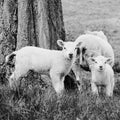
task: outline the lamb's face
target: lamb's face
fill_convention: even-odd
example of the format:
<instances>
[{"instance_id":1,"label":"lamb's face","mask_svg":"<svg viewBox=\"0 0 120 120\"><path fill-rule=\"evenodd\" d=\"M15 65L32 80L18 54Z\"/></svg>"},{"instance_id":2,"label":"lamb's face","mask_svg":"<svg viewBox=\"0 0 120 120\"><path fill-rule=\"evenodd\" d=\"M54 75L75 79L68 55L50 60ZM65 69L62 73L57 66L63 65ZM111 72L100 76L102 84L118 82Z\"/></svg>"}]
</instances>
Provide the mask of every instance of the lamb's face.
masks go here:
<instances>
[{"instance_id":1,"label":"lamb's face","mask_svg":"<svg viewBox=\"0 0 120 120\"><path fill-rule=\"evenodd\" d=\"M111 59L109 58L107 58L103 56L98 56L96 57L92 57L91 60L93 64L94 69L95 69L100 72L105 70L105 67L106 63L110 62Z\"/></svg>"},{"instance_id":2,"label":"lamb's face","mask_svg":"<svg viewBox=\"0 0 120 120\"><path fill-rule=\"evenodd\" d=\"M63 42L62 40L58 40L57 43L60 47L62 47L65 58L69 59L70 60L74 59L75 58L79 55L80 55L80 51L79 46L81 43L80 43L76 45L75 44L74 42Z\"/></svg>"}]
</instances>

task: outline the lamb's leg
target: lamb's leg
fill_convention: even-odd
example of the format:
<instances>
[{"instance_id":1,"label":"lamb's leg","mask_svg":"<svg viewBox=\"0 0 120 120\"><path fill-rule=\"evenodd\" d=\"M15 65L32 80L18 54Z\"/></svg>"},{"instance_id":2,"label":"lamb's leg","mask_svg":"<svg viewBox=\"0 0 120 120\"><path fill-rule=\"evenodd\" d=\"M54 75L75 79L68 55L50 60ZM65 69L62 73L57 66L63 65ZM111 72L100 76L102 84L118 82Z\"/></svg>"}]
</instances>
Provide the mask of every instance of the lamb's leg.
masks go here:
<instances>
[{"instance_id":1,"label":"lamb's leg","mask_svg":"<svg viewBox=\"0 0 120 120\"><path fill-rule=\"evenodd\" d=\"M96 85L93 81L91 84L91 87L93 94L97 94L98 96L98 90Z\"/></svg>"},{"instance_id":2,"label":"lamb's leg","mask_svg":"<svg viewBox=\"0 0 120 120\"><path fill-rule=\"evenodd\" d=\"M75 63L74 63L72 67L72 69L75 75L77 81L81 81L80 75L81 73L80 65L79 65Z\"/></svg>"},{"instance_id":3,"label":"lamb's leg","mask_svg":"<svg viewBox=\"0 0 120 120\"><path fill-rule=\"evenodd\" d=\"M111 96L113 95L114 83L114 81L110 81L110 82L106 87L106 95Z\"/></svg>"},{"instance_id":4,"label":"lamb's leg","mask_svg":"<svg viewBox=\"0 0 120 120\"><path fill-rule=\"evenodd\" d=\"M72 69L75 75L77 83L78 83L78 87L80 91L80 86L82 83L82 72L80 71L82 71L79 64L74 63L72 67Z\"/></svg>"},{"instance_id":5,"label":"lamb's leg","mask_svg":"<svg viewBox=\"0 0 120 120\"><path fill-rule=\"evenodd\" d=\"M15 77L15 73L13 72L11 76L9 78L9 84L10 88L13 88L13 85Z\"/></svg>"},{"instance_id":6,"label":"lamb's leg","mask_svg":"<svg viewBox=\"0 0 120 120\"><path fill-rule=\"evenodd\" d=\"M9 84L10 88L16 90L17 87L19 83L17 82L19 82L19 78L22 77L18 74L19 73L13 72L9 79Z\"/></svg>"},{"instance_id":7,"label":"lamb's leg","mask_svg":"<svg viewBox=\"0 0 120 120\"><path fill-rule=\"evenodd\" d=\"M111 83L111 92L113 96L114 86L115 88L115 83L114 76L113 77L111 80L112 80Z\"/></svg>"},{"instance_id":8,"label":"lamb's leg","mask_svg":"<svg viewBox=\"0 0 120 120\"><path fill-rule=\"evenodd\" d=\"M106 95L111 96L113 95L114 85L115 85L114 76L110 77L109 80L110 80L106 86Z\"/></svg>"},{"instance_id":9,"label":"lamb's leg","mask_svg":"<svg viewBox=\"0 0 120 120\"><path fill-rule=\"evenodd\" d=\"M55 72L50 72L50 75L52 82L54 88L57 93L57 94L61 94L61 93L64 89L64 84L62 79L60 79L60 75L53 73Z\"/></svg>"},{"instance_id":10,"label":"lamb's leg","mask_svg":"<svg viewBox=\"0 0 120 120\"><path fill-rule=\"evenodd\" d=\"M20 78L24 76L28 71L28 69L25 69L25 67L17 65L16 67L15 65L15 70L12 74L9 79L9 83L10 87L11 88L15 90L18 86L20 83Z\"/></svg>"},{"instance_id":11,"label":"lamb's leg","mask_svg":"<svg viewBox=\"0 0 120 120\"><path fill-rule=\"evenodd\" d=\"M106 88L106 95L111 96L113 95L113 91L111 85L107 85Z\"/></svg>"}]
</instances>

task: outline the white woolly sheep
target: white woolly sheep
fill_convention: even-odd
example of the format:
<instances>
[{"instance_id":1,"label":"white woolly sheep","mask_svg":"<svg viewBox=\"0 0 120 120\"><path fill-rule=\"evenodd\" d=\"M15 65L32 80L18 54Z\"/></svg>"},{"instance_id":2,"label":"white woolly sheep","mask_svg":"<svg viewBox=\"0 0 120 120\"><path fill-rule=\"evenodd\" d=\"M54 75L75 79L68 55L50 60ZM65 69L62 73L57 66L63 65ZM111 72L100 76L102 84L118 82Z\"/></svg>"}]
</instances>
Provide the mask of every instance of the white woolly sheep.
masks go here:
<instances>
[{"instance_id":1,"label":"white woolly sheep","mask_svg":"<svg viewBox=\"0 0 120 120\"><path fill-rule=\"evenodd\" d=\"M19 50L14 52L6 57L6 63L9 63L9 59L10 61L15 55L15 70L12 74L9 79L9 83L11 88L15 88L15 84L17 87L18 81L19 83L19 78L24 76L29 70L33 70L42 74L50 73L49 74L54 88L57 93L61 93L61 92L64 88L64 78L69 72L77 54L78 52L79 54L79 50L78 46L82 43L77 44L79 45L74 44L71 42L63 42L62 40L58 40L57 43L59 46L63 48L63 50L51 50L35 47L31 46L27 46L22 48Z\"/></svg>"},{"instance_id":2,"label":"white woolly sheep","mask_svg":"<svg viewBox=\"0 0 120 120\"><path fill-rule=\"evenodd\" d=\"M98 90L97 86L99 86L104 85L106 88L106 95L111 96L113 95L113 91L115 83L114 78L114 73L112 68L109 64L109 62L112 60L109 58L107 58L103 56L98 56L96 57L92 57L88 58L89 63L91 70L92 77L91 84L92 92L96 94L98 94Z\"/></svg>"},{"instance_id":3,"label":"white woolly sheep","mask_svg":"<svg viewBox=\"0 0 120 120\"><path fill-rule=\"evenodd\" d=\"M74 64L73 63L72 69L75 74L77 82L78 81L80 81L82 75L81 74L82 71L81 67L85 68L89 68L88 63L87 65L87 61L84 56L86 48L89 51L94 51L99 52L99 54L111 59L111 63L109 63L113 68L114 62L114 54L112 46L109 44L111 43L109 43L103 39L97 36L90 34L85 34L80 36L75 40L75 42L73 43L78 44L80 42L82 42L81 46L80 44L80 48L81 54L80 52L80 57L78 60L77 58Z\"/></svg>"},{"instance_id":4,"label":"white woolly sheep","mask_svg":"<svg viewBox=\"0 0 120 120\"><path fill-rule=\"evenodd\" d=\"M103 31L85 31L85 34L91 34L99 37L107 41L108 41L108 40Z\"/></svg>"}]
</instances>

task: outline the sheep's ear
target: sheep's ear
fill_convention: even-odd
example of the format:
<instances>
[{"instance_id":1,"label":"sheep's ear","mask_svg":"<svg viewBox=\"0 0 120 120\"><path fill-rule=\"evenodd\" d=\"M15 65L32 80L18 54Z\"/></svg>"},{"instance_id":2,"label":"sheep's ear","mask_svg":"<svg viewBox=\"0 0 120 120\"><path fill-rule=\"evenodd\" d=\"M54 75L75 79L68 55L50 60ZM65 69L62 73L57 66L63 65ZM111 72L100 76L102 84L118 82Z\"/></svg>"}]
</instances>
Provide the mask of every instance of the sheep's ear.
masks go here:
<instances>
[{"instance_id":1,"label":"sheep's ear","mask_svg":"<svg viewBox=\"0 0 120 120\"><path fill-rule=\"evenodd\" d=\"M61 47L65 46L64 45L64 44L63 40L57 40L57 44Z\"/></svg>"},{"instance_id":2,"label":"sheep's ear","mask_svg":"<svg viewBox=\"0 0 120 120\"><path fill-rule=\"evenodd\" d=\"M106 63L111 63L111 59L109 58L107 58L105 62Z\"/></svg>"},{"instance_id":3,"label":"sheep's ear","mask_svg":"<svg viewBox=\"0 0 120 120\"><path fill-rule=\"evenodd\" d=\"M104 35L104 32L103 31L99 31L100 34Z\"/></svg>"},{"instance_id":4,"label":"sheep's ear","mask_svg":"<svg viewBox=\"0 0 120 120\"><path fill-rule=\"evenodd\" d=\"M75 49L77 50L76 55L78 58L80 55L80 48L78 47Z\"/></svg>"},{"instance_id":5,"label":"sheep's ear","mask_svg":"<svg viewBox=\"0 0 120 120\"><path fill-rule=\"evenodd\" d=\"M85 54L87 49L88 48L84 47L82 49L82 54Z\"/></svg>"}]
</instances>

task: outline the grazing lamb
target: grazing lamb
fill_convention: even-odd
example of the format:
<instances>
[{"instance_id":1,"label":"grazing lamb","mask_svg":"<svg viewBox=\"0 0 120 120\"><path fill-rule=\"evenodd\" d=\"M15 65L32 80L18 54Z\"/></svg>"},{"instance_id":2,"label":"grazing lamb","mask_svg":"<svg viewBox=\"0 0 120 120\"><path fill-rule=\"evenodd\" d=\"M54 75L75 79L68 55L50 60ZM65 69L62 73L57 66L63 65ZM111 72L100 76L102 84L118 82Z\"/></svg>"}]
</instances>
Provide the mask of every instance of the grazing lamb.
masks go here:
<instances>
[{"instance_id":1,"label":"grazing lamb","mask_svg":"<svg viewBox=\"0 0 120 120\"><path fill-rule=\"evenodd\" d=\"M91 84L92 92L96 94L98 94L98 90L97 86L105 86L106 88L106 95L111 96L113 95L113 91L115 83L114 78L114 73L112 68L109 64L109 62L112 60L109 58L107 58L103 56L98 56L96 57L92 57L88 58L90 69L91 67L91 71L92 77Z\"/></svg>"},{"instance_id":2,"label":"grazing lamb","mask_svg":"<svg viewBox=\"0 0 120 120\"><path fill-rule=\"evenodd\" d=\"M82 43L78 43L78 45L74 44L71 42L63 42L62 40L58 40L57 43L59 46L63 48L63 50L62 51L58 50L51 50L35 47L31 46L27 46L22 48L19 50L14 52L7 56L6 57L6 63L9 63L9 60L12 60L15 55L15 70L12 74L9 79L9 83L11 88L15 88L20 80L19 79L19 78L24 76L29 70L33 70L42 74L50 73L49 74L52 81L53 86L56 92L59 93L64 89L64 78L69 72L73 63L79 52L79 48L78 46Z\"/></svg>"},{"instance_id":3,"label":"grazing lamb","mask_svg":"<svg viewBox=\"0 0 120 120\"><path fill-rule=\"evenodd\" d=\"M85 34L90 34L95 35L107 41L108 41L108 40L103 31L85 31Z\"/></svg>"},{"instance_id":4,"label":"grazing lamb","mask_svg":"<svg viewBox=\"0 0 120 120\"><path fill-rule=\"evenodd\" d=\"M75 40L75 42L73 43L78 44L80 42L82 42L81 46L80 44L80 49L81 53L80 54L80 58L77 58L75 62L72 67L73 72L75 73L76 79L78 81L80 81L82 74L81 76L82 69L80 68L89 68L87 61L84 56L87 48L88 51L94 51L98 52L99 50L100 55L102 55L106 57L111 59L111 62L108 63L113 67L114 63L114 54L112 46L109 44L111 43L109 43L103 39L97 36L90 34L84 34L80 36Z\"/></svg>"}]
</instances>

